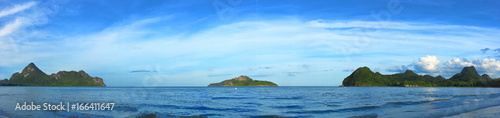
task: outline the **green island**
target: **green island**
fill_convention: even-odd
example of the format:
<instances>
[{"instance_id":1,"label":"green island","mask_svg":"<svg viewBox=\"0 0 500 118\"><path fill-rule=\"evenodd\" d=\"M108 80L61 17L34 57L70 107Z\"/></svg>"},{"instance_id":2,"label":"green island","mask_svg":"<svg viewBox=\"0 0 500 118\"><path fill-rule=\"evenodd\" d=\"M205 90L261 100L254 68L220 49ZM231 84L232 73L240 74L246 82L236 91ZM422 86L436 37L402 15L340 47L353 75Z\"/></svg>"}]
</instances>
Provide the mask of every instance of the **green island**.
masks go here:
<instances>
[{"instance_id":1,"label":"green island","mask_svg":"<svg viewBox=\"0 0 500 118\"><path fill-rule=\"evenodd\" d=\"M86 86L103 87L107 86L104 83L102 78L96 77L92 77L82 70L78 71L60 71L55 74L47 75L37 67L34 63L31 63L23 69L21 73L17 72L12 75L10 79L0 80L0 86Z\"/></svg>"},{"instance_id":2,"label":"green island","mask_svg":"<svg viewBox=\"0 0 500 118\"><path fill-rule=\"evenodd\" d=\"M223 81L219 83L212 83L208 85L209 87L214 86L278 86L278 85L272 82L268 81L254 80L245 75L241 75L241 76L227 80Z\"/></svg>"},{"instance_id":3,"label":"green island","mask_svg":"<svg viewBox=\"0 0 500 118\"><path fill-rule=\"evenodd\" d=\"M500 87L500 78L492 79L489 75L485 74L481 76L478 74L474 66L470 66L468 67L464 67L462 71L452 76L451 78L447 79L441 76L434 77L429 75L419 75L410 70L405 71L407 72L388 75L383 75L378 72L373 72L367 67L361 67L357 69L350 75L343 80L342 86L389 86L412 87Z\"/></svg>"}]
</instances>

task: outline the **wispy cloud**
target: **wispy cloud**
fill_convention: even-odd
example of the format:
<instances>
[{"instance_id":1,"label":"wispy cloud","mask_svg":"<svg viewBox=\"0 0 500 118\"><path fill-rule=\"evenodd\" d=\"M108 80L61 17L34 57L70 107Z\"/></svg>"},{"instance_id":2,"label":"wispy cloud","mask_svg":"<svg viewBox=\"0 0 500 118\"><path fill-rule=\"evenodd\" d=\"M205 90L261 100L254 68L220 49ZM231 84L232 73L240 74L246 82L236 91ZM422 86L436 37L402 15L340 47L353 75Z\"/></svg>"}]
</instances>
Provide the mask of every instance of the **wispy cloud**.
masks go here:
<instances>
[{"instance_id":1,"label":"wispy cloud","mask_svg":"<svg viewBox=\"0 0 500 118\"><path fill-rule=\"evenodd\" d=\"M290 76L294 77L298 74L305 73L302 71L290 71L286 72L288 76Z\"/></svg>"},{"instance_id":2,"label":"wispy cloud","mask_svg":"<svg viewBox=\"0 0 500 118\"><path fill-rule=\"evenodd\" d=\"M37 4L36 2L32 1L30 2L29 2L22 4L15 5L11 8L8 8L0 10L0 18L6 16L14 14L18 12L20 12L24 10L28 9Z\"/></svg>"},{"instance_id":3,"label":"wispy cloud","mask_svg":"<svg viewBox=\"0 0 500 118\"><path fill-rule=\"evenodd\" d=\"M48 41L42 41L38 42L33 40L43 37L47 35L54 35L52 34L48 34L43 31L39 30L37 26L46 25L44 24L50 23L48 17L48 16L56 14L59 7L62 3L55 1L36 1L38 2L31 1L33 2L28 2L16 4L11 7L8 7L0 11L0 18L6 21L1 27L0 32L0 54L3 56L0 59L0 66L18 66L23 65L27 62L34 62L58 54L54 52L46 51L54 48L53 44L55 44L54 40ZM52 46L48 46L47 44L52 44Z\"/></svg>"},{"instance_id":4,"label":"wispy cloud","mask_svg":"<svg viewBox=\"0 0 500 118\"><path fill-rule=\"evenodd\" d=\"M151 72L155 72L157 71L147 70L133 70L129 72L132 73L146 73Z\"/></svg>"},{"instance_id":5,"label":"wispy cloud","mask_svg":"<svg viewBox=\"0 0 500 118\"><path fill-rule=\"evenodd\" d=\"M388 64L377 64L383 62L393 62L395 66L405 64L409 60L397 60L396 56L408 58L417 58L422 55L435 55L439 52L447 57L453 57L455 52L471 52L477 55L477 49L488 47L494 47L498 34L494 33L497 29L464 26L434 25L421 25L426 23L386 22L385 30L361 30L365 28L376 28L379 22L371 21L304 21L292 18L274 20L252 21L244 21L220 25L190 34L163 34L158 32L169 25L164 24L170 18L145 18L147 19L125 21L92 34L77 36L68 36L63 40L58 40L59 47L48 47L54 42L33 42L29 47L37 47L30 51L37 53L37 49L45 48L54 50L52 56L66 57L62 60L54 59L48 57L43 57L46 63L57 65L74 66L105 73L109 71L127 73L152 72L151 70L130 67L134 65L161 65L162 69L153 75L163 82L181 81L187 79L200 82L209 82L206 77L219 77L232 76L226 73L243 74L273 80L279 77L290 77L299 78L301 74L315 76L335 73L334 77L341 79L349 74L340 69L333 71L324 71L333 68L355 68L361 66L379 66ZM434 71L432 67L426 67L428 60L416 64L429 71ZM439 33L425 34L420 31L434 31L426 28L439 29ZM434 46L437 50L422 50ZM305 82L308 80L303 78L294 82ZM114 78L111 74L103 77ZM465 47L459 47L455 45L469 45ZM461 28L462 32L454 32ZM479 31L486 31L481 35ZM332 78L324 76L320 78ZM170 83L157 83L161 84L172 84ZM147 26L161 25L156 27ZM360 25L364 23L369 25ZM85 66L77 64L86 64Z\"/></svg>"},{"instance_id":6,"label":"wispy cloud","mask_svg":"<svg viewBox=\"0 0 500 118\"><path fill-rule=\"evenodd\" d=\"M11 34L11 33L16 31L20 28L22 27L25 22L24 23L23 18L16 18L15 20L7 24L1 29L0 30L0 37L1 37Z\"/></svg>"},{"instance_id":7,"label":"wispy cloud","mask_svg":"<svg viewBox=\"0 0 500 118\"><path fill-rule=\"evenodd\" d=\"M457 37L450 34L446 35L438 35L434 37L417 33L394 31L390 30L375 34L372 32L366 32L370 36L366 36L363 33L355 34L356 31L347 30L331 31L327 28L319 27L310 27L307 22L303 22L295 20L246 22L242 22L219 26L199 33L188 36L159 36L153 37L149 36L150 32L143 32L148 31L154 32L153 29L149 29L141 26L142 25L155 24L160 21L141 20L129 24L108 29L95 35L85 36L74 39L68 39L68 43L80 40L84 45L75 45L84 49L90 54L103 54L100 56L109 57L112 59L121 59L127 57L146 57L150 56L167 58L170 57L182 57L195 59L200 58L225 60L229 59L234 61L229 63L237 63L236 60L243 59L248 61L257 59L261 62L283 60L289 60L295 58L305 58L310 55L338 55L342 58L345 53L361 54L379 52L400 54L400 52L412 52L410 48L403 48L409 45L413 47L442 46L445 51L449 46L438 42L453 42L456 44L465 44L474 45L474 42L470 42L471 39L459 38L450 41L445 38L451 37ZM361 36L367 38L368 44L360 48L356 43L356 39ZM339 48L346 48L350 50L343 52ZM486 37L477 37L477 39L484 38L483 40L490 40ZM373 44L379 44L379 42L387 43L382 45L370 45ZM393 35L401 32L404 35ZM359 26L354 23L349 26ZM223 31L226 35L220 36ZM108 53L116 53L112 56ZM127 52L122 54L116 52ZM218 58L224 56L227 58ZM308 67L308 65L301 67Z\"/></svg>"},{"instance_id":8,"label":"wispy cloud","mask_svg":"<svg viewBox=\"0 0 500 118\"><path fill-rule=\"evenodd\" d=\"M27 24L30 24L29 21L30 20L23 16L15 15L17 13L23 11L32 7L36 5L36 2L27 2L27 3L15 5L9 8L2 9L0 12L0 18L9 20L2 24L3 26L0 30L0 55L2 55L2 58L0 58L0 66L7 66L12 64L16 64L20 62L24 62L22 61L28 57L23 55L18 54L19 49L18 44L20 42L17 36L13 36L13 34L20 34L18 33L24 26L25 28ZM13 17L11 18L5 18L7 17Z\"/></svg>"},{"instance_id":9,"label":"wispy cloud","mask_svg":"<svg viewBox=\"0 0 500 118\"><path fill-rule=\"evenodd\" d=\"M210 77L224 77L232 75L233 74L211 74L206 76Z\"/></svg>"},{"instance_id":10,"label":"wispy cloud","mask_svg":"<svg viewBox=\"0 0 500 118\"><path fill-rule=\"evenodd\" d=\"M485 49L481 49L479 50L483 53L485 53L491 49L489 48L483 48Z\"/></svg>"},{"instance_id":11,"label":"wispy cloud","mask_svg":"<svg viewBox=\"0 0 500 118\"><path fill-rule=\"evenodd\" d=\"M268 66L261 66L257 67L254 67L256 68L252 67L247 70L253 71L254 70L268 69L272 69L274 67Z\"/></svg>"},{"instance_id":12,"label":"wispy cloud","mask_svg":"<svg viewBox=\"0 0 500 118\"><path fill-rule=\"evenodd\" d=\"M349 69L344 69L341 71L348 72L353 72L357 69L355 68L347 68Z\"/></svg>"},{"instance_id":13,"label":"wispy cloud","mask_svg":"<svg viewBox=\"0 0 500 118\"><path fill-rule=\"evenodd\" d=\"M29 24L29 19L28 19L23 16L13 16L12 21L9 21L4 24L2 25L4 25L0 30L0 46L3 52L4 51L8 49L6 48L14 48L16 44L14 40L9 35L19 30L27 24ZM34 2L26 2L28 3L14 5L14 6L10 8L6 8L0 11L0 18L5 17L9 15L12 15L30 8L36 5L38 3Z\"/></svg>"},{"instance_id":14,"label":"wispy cloud","mask_svg":"<svg viewBox=\"0 0 500 118\"><path fill-rule=\"evenodd\" d=\"M495 54L493 55L498 59L500 59L500 48L496 48L498 49L493 50Z\"/></svg>"},{"instance_id":15,"label":"wispy cloud","mask_svg":"<svg viewBox=\"0 0 500 118\"><path fill-rule=\"evenodd\" d=\"M274 75L275 74L267 73L261 73L257 74L249 75L249 77L269 77Z\"/></svg>"},{"instance_id":16,"label":"wispy cloud","mask_svg":"<svg viewBox=\"0 0 500 118\"><path fill-rule=\"evenodd\" d=\"M446 30L450 31L461 30L468 30L487 31L491 31L492 29L474 26L452 25L436 25L431 23L421 22L402 22L380 21L376 21L378 22L370 21L342 21L320 20L313 20L308 22L309 25L314 27L331 28L337 29L346 28L372 28L380 30L385 29L409 30Z\"/></svg>"}]
</instances>

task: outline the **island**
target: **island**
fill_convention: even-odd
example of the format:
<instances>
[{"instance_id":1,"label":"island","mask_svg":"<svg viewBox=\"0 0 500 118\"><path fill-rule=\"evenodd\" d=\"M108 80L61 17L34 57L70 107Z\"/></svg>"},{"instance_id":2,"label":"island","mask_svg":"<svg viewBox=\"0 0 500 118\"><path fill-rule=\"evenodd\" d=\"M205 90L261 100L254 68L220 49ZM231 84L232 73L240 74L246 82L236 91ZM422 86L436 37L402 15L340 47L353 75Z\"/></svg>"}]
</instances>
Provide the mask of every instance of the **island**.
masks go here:
<instances>
[{"instance_id":1,"label":"island","mask_svg":"<svg viewBox=\"0 0 500 118\"><path fill-rule=\"evenodd\" d=\"M278 86L278 85L272 82L268 81L254 80L245 75L241 75L241 76L227 80L223 81L219 83L212 83L208 85L209 87L218 86Z\"/></svg>"},{"instance_id":2,"label":"island","mask_svg":"<svg viewBox=\"0 0 500 118\"><path fill-rule=\"evenodd\" d=\"M0 81L0 85L5 86L82 86L105 87L105 85L102 78L96 77L92 77L82 70L78 71L60 71L55 74L47 75L41 70L33 63L29 63L22 71L21 73L17 72L13 74L9 80L5 79Z\"/></svg>"},{"instance_id":3,"label":"island","mask_svg":"<svg viewBox=\"0 0 500 118\"><path fill-rule=\"evenodd\" d=\"M389 75L383 75L378 72L372 72L369 68L365 66L357 69L350 75L344 79L341 86L389 86L412 87L500 87L500 78L492 79L489 75L485 74L480 76L477 72L474 66L464 67L462 71L452 76L451 78L447 79L441 76L434 77L429 75L419 75L410 70L405 71L404 73L400 73Z\"/></svg>"}]
</instances>

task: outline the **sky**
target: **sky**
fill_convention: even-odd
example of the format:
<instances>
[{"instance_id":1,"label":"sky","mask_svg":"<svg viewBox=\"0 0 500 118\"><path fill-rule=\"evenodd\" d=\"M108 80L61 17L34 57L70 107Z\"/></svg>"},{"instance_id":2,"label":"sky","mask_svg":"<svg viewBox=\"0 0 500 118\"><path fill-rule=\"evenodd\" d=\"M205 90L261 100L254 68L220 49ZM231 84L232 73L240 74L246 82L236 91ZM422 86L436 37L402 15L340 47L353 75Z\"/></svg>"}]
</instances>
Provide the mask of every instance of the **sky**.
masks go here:
<instances>
[{"instance_id":1,"label":"sky","mask_svg":"<svg viewBox=\"0 0 500 118\"><path fill-rule=\"evenodd\" d=\"M259 80L266 80L274 82L281 86L337 86L342 84L342 80L353 72L356 68L365 66L383 74L392 74L412 70L418 74L441 75L448 78L467 66L475 66L480 74L487 74L495 78L500 76L500 8L500 2L495 0L321 0L314 1L296 0L151 0L144 1L103 0L0 0L0 78L10 78L12 73L19 72L32 61L47 74L65 70L85 70L89 75L103 78L106 86L204 86L243 75Z\"/></svg>"}]
</instances>

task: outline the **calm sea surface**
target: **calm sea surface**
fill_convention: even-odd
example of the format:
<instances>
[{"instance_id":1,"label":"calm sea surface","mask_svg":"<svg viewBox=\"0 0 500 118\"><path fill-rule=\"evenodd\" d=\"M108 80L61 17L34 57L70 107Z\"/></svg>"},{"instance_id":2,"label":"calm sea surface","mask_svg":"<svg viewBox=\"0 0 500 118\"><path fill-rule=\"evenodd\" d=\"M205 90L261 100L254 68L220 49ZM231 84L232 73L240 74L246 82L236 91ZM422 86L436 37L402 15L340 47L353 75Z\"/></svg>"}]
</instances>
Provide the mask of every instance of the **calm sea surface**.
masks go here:
<instances>
[{"instance_id":1,"label":"calm sea surface","mask_svg":"<svg viewBox=\"0 0 500 118\"><path fill-rule=\"evenodd\" d=\"M194 116L213 117L448 117L494 117L500 115L500 88L457 88L435 87L328 87L149 87L145 88L137 87L0 87L0 117L136 117L145 116L168 117ZM65 111L25 111L15 110L16 104L25 102L38 104L49 103L54 104L65 103L115 103L113 110L105 111L79 111L75 110Z\"/></svg>"}]
</instances>

